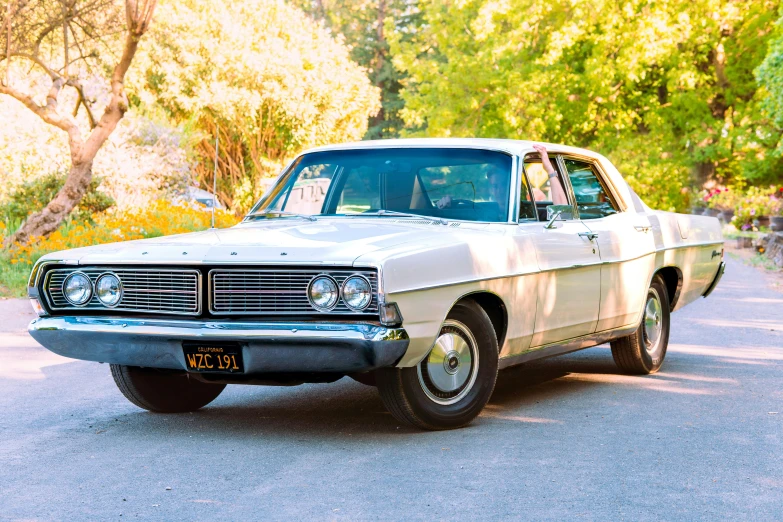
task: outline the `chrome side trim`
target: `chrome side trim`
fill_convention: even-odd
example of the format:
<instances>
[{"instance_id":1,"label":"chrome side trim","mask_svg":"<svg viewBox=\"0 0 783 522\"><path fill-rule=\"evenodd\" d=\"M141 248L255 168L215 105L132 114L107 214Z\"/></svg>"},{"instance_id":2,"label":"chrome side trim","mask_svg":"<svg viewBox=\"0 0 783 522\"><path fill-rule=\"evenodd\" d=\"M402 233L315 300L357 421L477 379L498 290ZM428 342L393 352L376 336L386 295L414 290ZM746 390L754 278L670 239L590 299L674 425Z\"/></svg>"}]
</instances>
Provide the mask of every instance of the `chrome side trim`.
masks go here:
<instances>
[{"instance_id":1,"label":"chrome side trim","mask_svg":"<svg viewBox=\"0 0 783 522\"><path fill-rule=\"evenodd\" d=\"M404 293L466 284L517 277L528 275L542 274L549 272L576 269L600 265L609 265L630 262L668 250L674 250L684 248L699 248L724 244L724 242L709 242L675 246L651 251L647 253L631 258L613 261L601 261L593 263L576 264L566 267L553 268L542 270L536 269L497 276L493 276L463 280L456 282L451 282L404 289L400 290L396 290L392 293Z\"/></svg>"},{"instance_id":2,"label":"chrome side trim","mask_svg":"<svg viewBox=\"0 0 783 522\"><path fill-rule=\"evenodd\" d=\"M638 325L600 332L576 338L562 342L539 346L516 355L510 356L500 359L499 364L499 369L503 369L516 365L536 360L565 354L599 345L631 334L638 329Z\"/></svg>"},{"instance_id":3,"label":"chrome side trim","mask_svg":"<svg viewBox=\"0 0 783 522\"><path fill-rule=\"evenodd\" d=\"M725 241L711 241L709 242L704 242L688 244L678 245L663 248L654 250L657 252L663 252L669 250L676 250L684 248L697 247L699 248L708 246L723 245L725 244Z\"/></svg>"}]
</instances>

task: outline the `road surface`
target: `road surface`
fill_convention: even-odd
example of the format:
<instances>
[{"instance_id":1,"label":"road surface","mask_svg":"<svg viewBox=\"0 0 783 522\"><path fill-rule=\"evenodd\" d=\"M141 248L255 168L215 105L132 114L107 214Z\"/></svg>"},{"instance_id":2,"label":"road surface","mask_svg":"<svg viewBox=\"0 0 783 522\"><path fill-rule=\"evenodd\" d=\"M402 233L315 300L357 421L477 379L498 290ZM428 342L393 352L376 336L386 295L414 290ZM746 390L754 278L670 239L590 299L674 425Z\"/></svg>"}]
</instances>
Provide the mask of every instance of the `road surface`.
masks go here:
<instances>
[{"instance_id":1,"label":"road surface","mask_svg":"<svg viewBox=\"0 0 783 522\"><path fill-rule=\"evenodd\" d=\"M467 429L429 434L401 426L385 411L374 389L346 379L330 384L283 388L231 386L210 406L195 414L161 415L138 410L119 394L105 365L63 359L41 348L24 332L31 315L27 301L0 300L0 520L242 520L261 519L338 520L608 519L648 520L783 519L783 295L771 289L764 274L729 259L727 274L714 294L674 314L668 357L661 372L651 377L619 376L606 345L502 372L493 398L483 414Z\"/></svg>"}]
</instances>

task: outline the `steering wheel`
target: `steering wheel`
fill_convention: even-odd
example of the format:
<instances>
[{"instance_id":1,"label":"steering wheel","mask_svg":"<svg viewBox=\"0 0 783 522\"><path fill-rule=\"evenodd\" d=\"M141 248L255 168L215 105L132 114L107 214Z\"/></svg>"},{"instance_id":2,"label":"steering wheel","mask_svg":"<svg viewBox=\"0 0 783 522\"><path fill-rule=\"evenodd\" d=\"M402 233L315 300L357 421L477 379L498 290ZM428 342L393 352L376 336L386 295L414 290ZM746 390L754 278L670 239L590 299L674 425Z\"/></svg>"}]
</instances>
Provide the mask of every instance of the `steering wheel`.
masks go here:
<instances>
[{"instance_id":1,"label":"steering wheel","mask_svg":"<svg viewBox=\"0 0 783 522\"><path fill-rule=\"evenodd\" d=\"M451 202L450 208L462 208L471 207L471 209L474 205L474 202L472 200L462 199L452 199Z\"/></svg>"}]
</instances>

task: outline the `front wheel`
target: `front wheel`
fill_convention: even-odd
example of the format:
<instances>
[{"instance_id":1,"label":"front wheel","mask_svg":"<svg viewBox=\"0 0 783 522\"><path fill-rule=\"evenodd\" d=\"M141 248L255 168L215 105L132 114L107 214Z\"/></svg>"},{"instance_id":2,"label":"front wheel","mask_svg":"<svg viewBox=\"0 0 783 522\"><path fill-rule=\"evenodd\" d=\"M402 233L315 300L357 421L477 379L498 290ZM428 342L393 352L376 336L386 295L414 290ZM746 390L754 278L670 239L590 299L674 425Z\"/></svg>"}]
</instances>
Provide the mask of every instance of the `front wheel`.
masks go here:
<instances>
[{"instance_id":1,"label":"front wheel","mask_svg":"<svg viewBox=\"0 0 783 522\"><path fill-rule=\"evenodd\" d=\"M456 304L449 314L429 354L417 366L408 368L389 368L376 371L377 386L384 405L397 420L423 429L436 430L457 428L468 424L479 414L490 398L496 382L498 370L498 342L491 322L485 311L473 301Z\"/></svg>"},{"instance_id":2,"label":"front wheel","mask_svg":"<svg viewBox=\"0 0 783 522\"><path fill-rule=\"evenodd\" d=\"M111 372L117 386L124 396L132 403L139 407L150 411L162 413L178 413L195 411L207 405L220 395L226 385L222 384L206 383L195 379L186 372L154 369L111 364Z\"/></svg>"},{"instance_id":3,"label":"front wheel","mask_svg":"<svg viewBox=\"0 0 783 522\"><path fill-rule=\"evenodd\" d=\"M611 342L611 349L614 360L618 367L626 373L641 375L654 373L658 371L663 363L667 350L670 327L670 308L668 295L664 281L660 276L656 274L648 291L642 320L638 328L633 334Z\"/></svg>"}]
</instances>

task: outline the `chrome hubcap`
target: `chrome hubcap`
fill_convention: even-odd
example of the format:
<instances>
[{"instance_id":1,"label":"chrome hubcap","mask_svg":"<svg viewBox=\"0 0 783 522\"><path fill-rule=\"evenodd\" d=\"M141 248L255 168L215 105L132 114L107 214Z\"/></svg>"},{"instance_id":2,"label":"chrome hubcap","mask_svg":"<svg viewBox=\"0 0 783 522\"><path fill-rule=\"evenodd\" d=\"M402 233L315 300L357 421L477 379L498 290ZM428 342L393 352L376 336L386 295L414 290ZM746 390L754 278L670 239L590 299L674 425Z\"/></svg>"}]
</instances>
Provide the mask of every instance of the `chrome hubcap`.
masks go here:
<instances>
[{"instance_id":1,"label":"chrome hubcap","mask_svg":"<svg viewBox=\"0 0 783 522\"><path fill-rule=\"evenodd\" d=\"M663 326L662 319L662 308L657 291L653 288L651 290L646 303L644 321L644 330L645 344L647 351L651 353L655 351L662 333Z\"/></svg>"},{"instance_id":2,"label":"chrome hubcap","mask_svg":"<svg viewBox=\"0 0 783 522\"><path fill-rule=\"evenodd\" d=\"M458 321L449 320L445 322L440 334L428 356L417 366L419 381L426 395L436 403L444 405L452 404L463 398L471 390L476 378L476 370L478 363L478 356L475 339L466 326Z\"/></svg>"}]
</instances>

